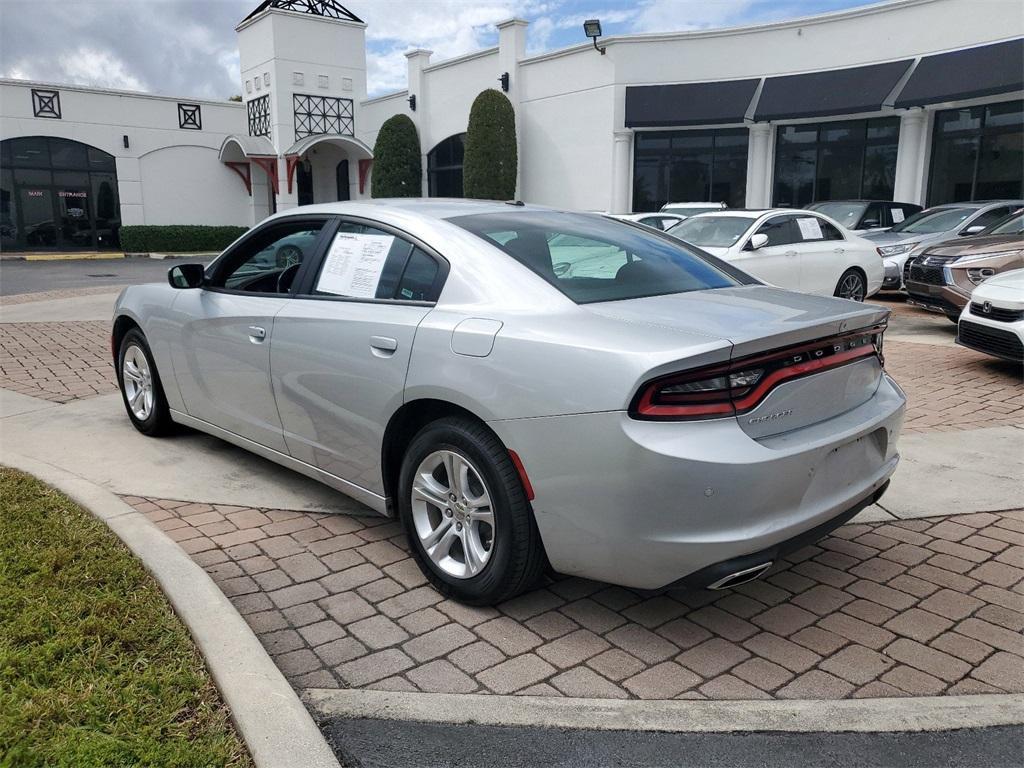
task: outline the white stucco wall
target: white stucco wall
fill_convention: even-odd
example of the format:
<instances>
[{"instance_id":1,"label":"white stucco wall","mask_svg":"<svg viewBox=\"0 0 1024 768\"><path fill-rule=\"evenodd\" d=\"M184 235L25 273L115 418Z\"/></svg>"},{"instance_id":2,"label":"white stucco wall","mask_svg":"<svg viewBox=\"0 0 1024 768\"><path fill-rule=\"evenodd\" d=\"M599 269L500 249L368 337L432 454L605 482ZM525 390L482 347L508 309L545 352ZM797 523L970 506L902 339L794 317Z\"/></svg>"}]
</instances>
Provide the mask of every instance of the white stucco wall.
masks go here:
<instances>
[{"instance_id":1,"label":"white stucco wall","mask_svg":"<svg viewBox=\"0 0 1024 768\"><path fill-rule=\"evenodd\" d=\"M153 225L181 224L214 225L232 224L248 225L249 199L238 176L218 161L216 149L191 144L158 148L139 157L141 200L144 213L142 223Z\"/></svg>"}]
</instances>

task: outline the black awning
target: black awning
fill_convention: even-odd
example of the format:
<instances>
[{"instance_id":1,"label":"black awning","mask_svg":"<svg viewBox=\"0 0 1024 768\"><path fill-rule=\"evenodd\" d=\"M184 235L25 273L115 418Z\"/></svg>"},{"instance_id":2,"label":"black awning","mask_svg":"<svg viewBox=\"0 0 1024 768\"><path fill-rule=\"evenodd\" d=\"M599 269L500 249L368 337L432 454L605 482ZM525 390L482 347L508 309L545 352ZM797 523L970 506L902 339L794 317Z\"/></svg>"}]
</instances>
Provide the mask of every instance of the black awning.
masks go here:
<instances>
[{"instance_id":1,"label":"black awning","mask_svg":"<svg viewBox=\"0 0 1024 768\"><path fill-rule=\"evenodd\" d=\"M1011 41L923 57L894 103L898 107L907 107L988 96L1024 90L1024 37Z\"/></svg>"},{"instance_id":2,"label":"black awning","mask_svg":"<svg viewBox=\"0 0 1024 768\"><path fill-rule=\"evenodd\" d=\"M733 123L742 122L758 84L758 79L733 81L643 86L630 86L626 88L625 113L625 126L630 127L655 127Z\"/></svg>"},{"instance_id":3,"label":"black awning","mask_svg":"<svg viewBox=\"0 0 1024 768\"><path fill-rule=\"evenodd\" d=\"M754 118L759 121L830 116L877 111L911 65L911 59L894 62L804 74L766 78Z\"/></svg>"}]
</instances>

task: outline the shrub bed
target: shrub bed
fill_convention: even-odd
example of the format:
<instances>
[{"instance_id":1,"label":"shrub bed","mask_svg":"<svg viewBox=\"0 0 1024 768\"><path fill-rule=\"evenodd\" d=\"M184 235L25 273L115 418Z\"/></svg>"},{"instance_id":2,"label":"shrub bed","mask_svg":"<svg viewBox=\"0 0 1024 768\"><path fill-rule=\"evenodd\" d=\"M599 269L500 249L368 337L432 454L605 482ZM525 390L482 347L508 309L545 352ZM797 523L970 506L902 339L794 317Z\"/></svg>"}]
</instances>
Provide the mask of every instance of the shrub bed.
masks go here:
<instances>
[{"instance_id":1,"label":"shrub bed","mask_svg":"<svg viewBox=\"0 0 1024 768\"><path fill-rule=\"evenodd\" d=\"M246 227L234 226L169 225L135 225L121 227L119 231L120 242L124 251L129 253L178 252L206 252L221 251L246 231Z\"/></svg>"}]
</instances>

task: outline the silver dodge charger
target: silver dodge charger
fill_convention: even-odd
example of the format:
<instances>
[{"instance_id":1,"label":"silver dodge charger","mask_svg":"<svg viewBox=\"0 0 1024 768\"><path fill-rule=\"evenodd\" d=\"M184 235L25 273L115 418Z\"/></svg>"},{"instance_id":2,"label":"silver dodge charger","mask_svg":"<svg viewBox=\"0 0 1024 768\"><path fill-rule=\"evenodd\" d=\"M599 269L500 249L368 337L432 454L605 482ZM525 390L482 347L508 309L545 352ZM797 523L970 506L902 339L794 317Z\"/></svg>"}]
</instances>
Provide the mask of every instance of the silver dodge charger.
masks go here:
<instances>
[{"instance_id":1,"label":"silver dodge charger","mask_svg":"<svg viewBox=\"0 0 1024 768\"><path fill-rule=\"evenodd\" d=\"M131 286L117 299L111 346L128 416L139 431L155 437L181 425L207 432L314 478L402 522L419 566L439 591L474 605L503 601L535 584L546 569L641 589L681 585L722 589L756 577L786 553L826 534L881 496L895 467L906 397L883 369L883 337L889 310L842 299L808 296L771 287L692 246L645 227L597 216L510 203L451 200L396 200L306 206L273 216L244 235L208 266L189 264L172 267L166 284Z\"/></svg>"}]
</instances>

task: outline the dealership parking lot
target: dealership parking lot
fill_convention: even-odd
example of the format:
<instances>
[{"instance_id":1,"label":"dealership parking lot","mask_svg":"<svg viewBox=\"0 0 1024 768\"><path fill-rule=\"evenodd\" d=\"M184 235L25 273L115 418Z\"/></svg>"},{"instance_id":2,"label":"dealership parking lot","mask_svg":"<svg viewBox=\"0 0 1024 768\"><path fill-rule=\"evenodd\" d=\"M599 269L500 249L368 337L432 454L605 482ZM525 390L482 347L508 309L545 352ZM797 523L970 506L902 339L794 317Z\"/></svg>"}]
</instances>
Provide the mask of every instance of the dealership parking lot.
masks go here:
<instances>
[{"instance_id":1,"label":"dealership parking lot","mask_svg":"<svg viewBox=\"0 0 1024 768\"><path fill-rule=\"evenodd\" d=\"M883 298L894 311L885 346L886 366L909 395L904 441L910 478L913 452L943 440L990 447L991 478L979 481L1003 497L973 502L975 488L949 488L960 476L937 474L919 509L902 501L910 491L899 488L863 516L774 566L765 579L723 592L672 591L648 594L574 578L553 577L541 588L494 608L470 608L442 598L426 582L408 553L401 528L318 485L210 438L191 434L156 442L135 433L125 419L109 358L109 323L102 319L115 295L109 288L71 288L5 298L0 320L0 385L5 451L37 455L109 487L151 520L206 570L238 609L292 685L321 706L332 707L332 692L348 690L645 700L685 699L716 700L900 698L1024 692L1024 511L1013 494L1013 447L1021 445L1024 392L1019 369L953 345L955 327L946 320ZM933 507L931 498L960 500Z\"/></svg>"}]
</instances>

